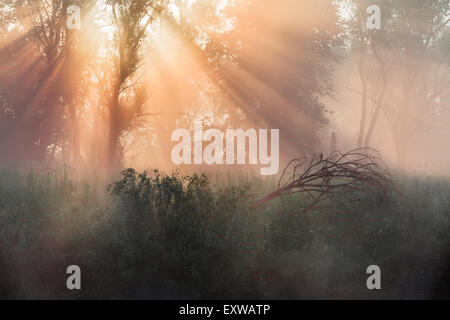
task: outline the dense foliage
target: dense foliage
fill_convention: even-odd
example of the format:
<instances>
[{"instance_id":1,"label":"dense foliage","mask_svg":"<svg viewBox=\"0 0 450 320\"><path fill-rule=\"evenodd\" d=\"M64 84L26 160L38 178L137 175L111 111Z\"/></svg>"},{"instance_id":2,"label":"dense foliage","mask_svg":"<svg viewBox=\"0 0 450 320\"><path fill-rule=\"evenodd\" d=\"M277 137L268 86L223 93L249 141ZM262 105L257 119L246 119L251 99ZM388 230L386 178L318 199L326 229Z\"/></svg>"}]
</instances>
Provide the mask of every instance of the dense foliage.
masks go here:
<instances>
[{"instance_id":1,"label":"dense foliage","mask_svg":"<svg viewBox=\"0 0 450 320\"><path fill-rule=\"evenodd\" d=\"M92 176L89 181L73 181L67 173L60 176L30 172L26 175L5 171L0 174L0 297L5 298L344 298L414 298L449 297L448 277L449 235L450 182L446 179L399 176L395 179L404 192L404 200L374 197L352 207L347 204L333 209L322 209L300 214L301 198L289 197L278 199L259 209L252 209L250 193L264 193L273 187L272 183L253 177L242 177L225 188L203 175L183 176L178 174L142 173L129 169L122 172L121 179L109 185L107 193L103 184ZM375 292L366 289L366 268L371 264L379 264L383 273L381 291ZM80 265L82 272L82 291L69 291L66 287L66 267L72 264Z\"/></svg>"}]
</instances>

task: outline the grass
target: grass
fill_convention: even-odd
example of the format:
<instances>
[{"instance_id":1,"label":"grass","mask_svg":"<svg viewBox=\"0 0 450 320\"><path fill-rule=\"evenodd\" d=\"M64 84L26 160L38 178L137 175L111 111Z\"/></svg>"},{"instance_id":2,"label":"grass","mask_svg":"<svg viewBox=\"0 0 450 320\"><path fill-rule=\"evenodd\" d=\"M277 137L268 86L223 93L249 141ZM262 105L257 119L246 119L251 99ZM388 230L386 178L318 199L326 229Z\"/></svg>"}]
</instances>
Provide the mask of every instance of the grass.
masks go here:
<instances>
[{"instance_id":1,"label":"grass","mask_svg":"<svg viewBox=\"0 0 450 320\"><path fill-rule=\"evenodd\" d=\"M138 173L131 169L124 172L122 178L109 186L97 178L73 179L66 171L59 175L31 172L24 174L3 170L0 176L0 297L10 299L28 298L91 299L103 298L172 299L222 299L287 299L330 298L386 299L449 298L450 250L450 182L447 178L395 175L394 180L405 195L400 200L393 195L383 198L374 195L363 202L351 206L337 203L336 208L316 210L300 213L303 199L293 196L275 200L258 209L251 209L249 194L263 195L275 189L276 181L246 174L225 177L194 175L185 177L175 173L167 175L158 172ZM69 291L66 287L66 267L73 264L80 265L82 272L82 291ZM382 291L369 291L366 287L366 268L372 264L380 265L382 274Z\"/></svg>"}]
</instances>

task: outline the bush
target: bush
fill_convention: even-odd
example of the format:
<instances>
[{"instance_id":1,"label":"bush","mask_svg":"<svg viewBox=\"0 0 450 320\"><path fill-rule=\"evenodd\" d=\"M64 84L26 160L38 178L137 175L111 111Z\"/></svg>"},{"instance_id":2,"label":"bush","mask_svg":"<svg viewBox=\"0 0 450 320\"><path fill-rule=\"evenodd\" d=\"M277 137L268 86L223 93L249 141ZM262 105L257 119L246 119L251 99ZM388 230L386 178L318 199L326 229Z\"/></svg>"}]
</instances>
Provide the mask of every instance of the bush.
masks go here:
<instances>
[{"instance_id":1,"label":"bush","mask_svg":"<svg viewBox=\"0 0 450 320\"><path fill-rule=\"evenodd\" d=\"M274 200L257 209L252 206L252 194L273 188L273 182L251 177L252 185L247 187L245 178L240 177L238 186L212 185L206 175L181 176L177 171L167 175L157 171L137 173L133 168L122 171L121 179L112 183L102 192L102 183L84 179L77 181L64 172L61 176L29 172L25 175L9 172L0 173L0 295L5 298L223 298L231 299L250 298L409 298L450 297L447 284L449 231L450 183L446 178L432 179L398 176L394 179L404 193L404 198L388 197L384 199L374 196L356 204L301 212L302 198L290 196ZM82 268L82 291L71 292L65 288L65 268L73 263ZM378 264L382 271L382 290L378 292L368 291L365 286L366 269L369 264Z\"/></svg>"}]
</instances>

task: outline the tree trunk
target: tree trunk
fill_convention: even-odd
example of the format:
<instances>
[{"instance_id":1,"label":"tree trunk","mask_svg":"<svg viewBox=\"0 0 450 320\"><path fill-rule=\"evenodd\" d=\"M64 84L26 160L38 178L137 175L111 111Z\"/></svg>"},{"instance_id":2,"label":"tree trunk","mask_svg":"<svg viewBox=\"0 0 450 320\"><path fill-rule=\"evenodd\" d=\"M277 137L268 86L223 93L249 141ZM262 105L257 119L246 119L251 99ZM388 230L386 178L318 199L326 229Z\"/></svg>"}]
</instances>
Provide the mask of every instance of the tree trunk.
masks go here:
<instances>
[{"instance_id":1,"label":"tree trunk","mask_svg":"<svg viewBox=\"0 0 450 320\"><path fill-rule=\"evenodd\" d=\"M365 70L363 70L364 56L364 43L362 42L359 54L358 70L362 86L361 109L361 114L359 131L358 138L357 147L362 148L365 131L367 112L367 78L365 74Z\"/></svg>"},{"instance_id":2,"label":"tree trunk","mask_svg":"<svg viewBox=\"0 0 450 320\"><path fill-rule=\"evenodd\" d=\"M114 90L109 110L109 130L108 153L108 168L111 174L112 173L119 168L119 153L118 147L120 134L119 121L119 103L120 87L119 83Z\"/></svg>"},{"instance_id":3,"label":"tree trunk","mask_svg":"<svg viewBox=\"0 0 450 320\"><path fill-rule=\"evenodd\" d=\"M77 107L75 103L75 93L77 89L77 84L80 78L79 73L81 71L76 69L74 63L74 47L75 49L74 36L75 30L71 30L67 28L67 25L63 25L66 36L66 40L64 46L65 56L64 60L63 77L65 84L63 91L64 93L64 101L69 110L70 122L70 138L71 158L73 165L79 165L81 161L79 126L77 114ZM62 13L63 17L62 21L67 21L67 9L70 4L67 0L63 0L62 5Z\"/></svg>"},{"instance_id":4,"label":"tree trunk","mask_svg":"<svg viewBox=\"0 0 450 320\"><path fill-rule=\"evenodd\" d=\"M362 148L363 144L363 139L365 132L366 119L367 115L366 116L367 110L367 90L366 81L365 79L363 80L362 78L362 91L361 110L361 114L359 132L357 146L358 148Z\"/></svg>"},{"instance_id":5,"label":"tree trunk","mask_svg":"<svg viewBox=\"0 0 450 320\"><path fill-rule=\"evenodd\" d=\"M78 165L80 164L82 160L80 148L80 136L78 119L73 101L71 101L69 107L70 111L71 123L71 138L72 156L72 160L73 164Z\"/></svg>"},{"instance_id":6,"label":"tree trunk","mask_svg":"<svg viewBox=\"0 0 450 320\"><path fill-rule=\"evenodd\" d=\"M378 99L377 100L375 112L371 120L366 136L365 135L364 145L365 149L370 147L371 138L372 138L376 123L377 123L378 117L383 106L383 102L384 98L387 88L387 76L384 76L382 80L382 85L380 94Z\"/></svg>"}]
</instances>

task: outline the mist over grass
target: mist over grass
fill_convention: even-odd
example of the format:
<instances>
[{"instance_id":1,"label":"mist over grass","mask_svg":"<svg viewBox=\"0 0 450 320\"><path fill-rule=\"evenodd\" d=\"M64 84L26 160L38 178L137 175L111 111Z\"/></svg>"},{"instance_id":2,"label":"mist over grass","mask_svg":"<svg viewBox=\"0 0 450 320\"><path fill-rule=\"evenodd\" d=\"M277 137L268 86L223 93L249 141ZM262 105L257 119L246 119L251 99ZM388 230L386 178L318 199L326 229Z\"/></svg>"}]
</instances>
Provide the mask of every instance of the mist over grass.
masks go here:
<instances>
[{"instance_id":1,"label":"mist over grass","mask_svg":"<svg viewBox=\"0 0 450 320\"><path fill-rule=\"evenodd\" d=\"M348 298L378 299L385 298L449 298L450 250L450 180L446 178L394 174L394 180L404 196L389 194L386 199L374 194L362 202L351 205L338 202L335 208L311 210L301 213L304 199L294 196L277 199L258 209L252 207L252 200L276 189L276 181L247 174L231 176L182 175L178 173L140 172L129 169L122 173L122 178L109 185L92 175L84 179L74 179L66 172L61 174L28 172L24 173L3 170L0 174L0 298L15 299L24 298L105 299L126 298L151 299L250 298L267 299ZM69 291L66 287L66 266L79 265L82 271L82 291ZM370 291L366 288L366 268L372 264L380 265L382 290Z\"/></svg>"}]
</instances>

